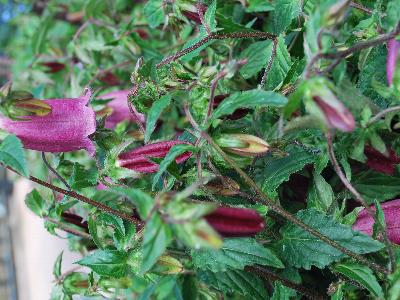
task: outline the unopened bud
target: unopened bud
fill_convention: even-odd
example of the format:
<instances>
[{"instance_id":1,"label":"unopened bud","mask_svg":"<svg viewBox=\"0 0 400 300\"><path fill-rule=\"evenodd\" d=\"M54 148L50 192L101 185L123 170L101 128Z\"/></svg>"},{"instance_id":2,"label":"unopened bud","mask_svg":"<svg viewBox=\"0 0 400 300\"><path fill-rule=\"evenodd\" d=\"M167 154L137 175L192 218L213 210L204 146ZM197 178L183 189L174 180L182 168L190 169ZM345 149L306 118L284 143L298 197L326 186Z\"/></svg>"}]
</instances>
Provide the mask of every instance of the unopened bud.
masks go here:
<instances>
[{"instance_id":1,"label":"unopened bud","mask_svg":"<svg viewBox=\"0 0 400 300\"><path fill-rule=\"evenodd\" d=\"M205 185L206 190L212 193L213 194L224 196L232 196L237 195L240 190L240 186L237 182L230 178L226 176L222 176L214 179L209 182Z\"/></svg>"},{"instance_id":2,"label":"unopened bud","mask_svg":"<svg viewBox=\"0 0 400 300\"><path fill-rule=\"evenodd\" d=\"M157 261L156 265L152 268L152 272L157 274L166 275L170 275L182 273L184 269L183 266L180 261L171 256L165 255L161 255Z\"/></svg>"},{"instance_id":3,"label":"unopened bud","mask_svg":"<svg viewBox=\"0 0 400 300\"><path fill-rule=\"evenodd\" d=\"M241 156L257 156L265 153L269 151L269 146L267 142L262 139L252 135L244 134L223 134L216 139L216 143L225 150L229 152L234 153Z\"/></svg>"},{"instance_id":4,"label":"unopened bud","mask_svg":"<svg viewBox=\"0 0 400 300\"><path fill-rule=\"evenodd\" d=\"M52 110L51 106L43 101L38 99L30 99L26 100L14 100L13 102L11 111L12 115L17 116L15 117L22 116L45 116L49 114Z\"/></svg>"}]
</instances>

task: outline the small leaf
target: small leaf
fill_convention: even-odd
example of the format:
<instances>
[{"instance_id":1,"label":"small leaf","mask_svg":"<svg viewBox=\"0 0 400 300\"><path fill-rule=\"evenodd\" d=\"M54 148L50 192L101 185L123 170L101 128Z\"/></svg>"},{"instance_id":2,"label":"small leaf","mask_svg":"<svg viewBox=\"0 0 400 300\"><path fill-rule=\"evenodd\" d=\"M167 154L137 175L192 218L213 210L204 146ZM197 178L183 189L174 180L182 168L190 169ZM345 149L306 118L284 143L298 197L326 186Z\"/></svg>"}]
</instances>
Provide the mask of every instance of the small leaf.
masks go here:
<instances>
[{"instance_id":1,"label":"small leaf","mask_svg":"<svg viewBox=\"0 0 400 300\"><path fill-rule=\"evenodd\" d=\"M45 216L47 213L44 200L40 194L36 189L34 189L25 197L25 202L29 209L38 216L41 217Z\"/></svg>"},{"instance_id":2,"label":"small leaf","mask_svg":"<svg viewBox=\"0 0 400 300\"><path fill-rule=\"evenodd\" d=\"M374 297L383 298L383 294L382 289L373 273L371 269L365 266L355 264L348 263L344 264L336 264L332 271L338 272L344 275L354 281L355 281L367 289Z\"/></svg>"},{"instance_id":3,"label":"small leaf","mask_svg":"<svg viewBox=\"0 0 400 300\"><path fill-rule=\"evenodd\" d=\"M49 17L47 18L41 22L33 37L32 38L32 48L35 55L40 54L44 51L44 46L46 41L46 37L49 30L52 24L52 19L53 18Z\"/></svg>"},{"instance_id":4,"label":"small leaf","mask_svg":"<svg viewBox=\"0 0 400 300\"><path fill-rule=\"evenodd\" d=\"M164 19L164 12L163 8L164 2L163 0L149 0L146 4L143 9L143 13L147 20L149 24L150 28L154 28L158 26L163 23Z\"/></svg>"},{"instance_id":5,"label":"small leaf","mask_svg":"<svg viewBox=\"0 0 400 300\"><path fill-rule=\"evenodd\" d=\"M114 187L116 188L112 188L112 191L116 193L127 197L129 201L131 201L136 207L140 216L143 220L147 219L155 203L153 198L140 190L132 188L126 188Z\"/></svg>"},{"instance_id":6,"label":"small leaf","mask_svg":"<svg viewBox=\"0 0 400 300\"><path fill-rule=\"evenodd\" d=\"M319 173L314 173L313 184L307 198L307 207L313 207L320 211L327 212L333 202L334 198L334 194L332 188Z\"/></svg>"},{"instance_id":7,"label":"small leaf","mask_svg":"<svg viewBox=\"0 0 400 300\"><path fill-rule=\"evenodd\" d=\"M256 89L246 91L242 92L237 92L232 94L221 102L216 110L214 110L212 117L214 120L223 116L232 114L236 109L241 108L258 108L262 107L273 106L282 107L287 103L287 99L283 96L277 93L272 92L268 91L264 91L257 89Z\"/></svg>"},{"instance_id":8,"label":"small leaf","mask_svg":"<svg viewBox=\"0 0 400 300\"><path fill-rule=\"evenodd\" d=\"M248 7L246 7L246 12L250 12L248 13L255 12L266 12L274 10L274 6L264 0L248 0Z\"/></svg>"},{"instance_id":9,"label":"small leaf","mask_svg":"<svg viewBox=\"0 0 400 300\"><path fill-rule=\"evenodd\" d=\"M220 249L206 249L192 252L192 259L196 268L208 270L215 272L223 272L229 269L239 269L243 270L245 266L257 264L270 266L277 268L283 268L284 266L276 254L269 249L257 243L255 239L249 238L232 238L230 239L224 239L224 243Z\"/></svg>"},{"instance_id":10,"label":"small leaf","mask_svg":"<svg viewBox=\"0 0 400 300\"><path fill-rule=\"evenodd\" d=\"M104 276L121 277L125 275L127 267L127 264L126 264L128 256L126 252L115 250L98 250L78 261L77 264L91 268L95 272L100 275Z\"/></svg>"},{"instance_id":11,"label":"small leaf","mask_svg":"<svg viewBox=\"0 0 400 300\"><path fill-rule=\"evenodd\" d=\"M95 169L86 170L84 166L78 163L74 163L72 171L72 174L69 180L69 182L70 186L74 189L78 189L95 186L97 185L97 181L98 175L97 170Z\"/></svg>"},{"instance_id":12,"label":"small leaf","mask_svg":"<svg viewBox=\"0 0 400 300\"><path fill-rule=\"evenodd\" d=\"M285 31L287 27L291 24L292 20L300 14L301 10L301 3L297 0L281 0L277 1L276 0L275 9L273 13L274 19L274 32L279 34L283 31Z\"/></svg>"},{"instance_id":13,"label":"small leaf","mask_svg":"<svg viewBox=\"0 0 400 300\"><path fill-rule=\"evenodd\" d=\"M170 227L163 223L159 215L153 214L149 221L147 223L145 227L142 248L142 257L143 257L140 268L140 273L144 273L151 269L161 255L165 252L166 248L172 240L172 236Z\"/></svg>"},{"instance_id":14,"label":"small leaf","mask_svg":"<svg viewBox=\"0 0 400 300\"><path fill-rule=\"evenodd\" d=\"M171 100L171 96L172 95L168 94L163 96L159 99L154 102L148 113L146 117L146 126L145 138L144 140L146 144L150 139L150 137L155 128L156 123L158 119L164 110L170 105Z\"/></svg>"},{"instance_id":15,"label":"small leaf","mask_svg":"<svg viewBox=\"0 0 400 300\"><path fill-rule=\"evenodd\" d=\"M12 168L19 173L23 176L28 178L29 174L25 158L22 144L20 140L14 135L9 135L0 143L0 162Z\"/></svg>"},{"instance_id":16,"label":"small leaf","mask_svg":"<svg viewBox=\"0 0 400 300\"><path fill-rule=\"evenodd\" d=\"M63 252L61 252L58 256L54 264L53 269L53 274L57 280L61 275L61 270L62 262Z\"/></svg>"}]
</instances>

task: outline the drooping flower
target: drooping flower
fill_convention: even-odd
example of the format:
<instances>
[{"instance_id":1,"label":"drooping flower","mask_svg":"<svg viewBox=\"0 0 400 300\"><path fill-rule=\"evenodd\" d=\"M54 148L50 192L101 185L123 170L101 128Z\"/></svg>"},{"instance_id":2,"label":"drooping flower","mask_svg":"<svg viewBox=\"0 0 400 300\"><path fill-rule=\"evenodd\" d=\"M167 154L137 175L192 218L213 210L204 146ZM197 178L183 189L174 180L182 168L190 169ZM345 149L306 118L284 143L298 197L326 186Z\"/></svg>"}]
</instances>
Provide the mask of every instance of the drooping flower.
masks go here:
<instances>
[{"instance_id":1,"label":"drooping flower","mask_svg":"<svg viewBox=\"0 0 400 300\"><path fill-rule=\"evenodd\" d=\"M264 221L262 217L255 211L250 209L243 208L223 207L219 207L214 211L204 217L211 227L223 236L237 237L248 236L252 236L256 234L261 231L264 227Z\"/></svg>"},{"instance_id":2,"label":"drooping flower","mask_svg":"<svg viewBox=\"0 0 400 300\"><path fill-rule=\"evenodd\" d=\"M186 144L185 142L179 141L163 141L139 147L133 150L120 154L116 162L117 166L133 170L133 171L145 173L153 173L158 171L159 165L155 163L150 160L152 158L164 158L173 146L179 144ZM190 152L184 153L176 158L176 163L181 163L188 159L192 155L191 151Z\"/></svg>"},{"instance_id":3,"label":"drooping flower","mask_svg":"<svg viewBox=\"0 0 400 300\"><path fill-rule=\"evenodd\" d=\"M92 93L88 91L85 96L78 98L50 99L42 101L51 107L51 111L47 114L42 116L38 115L31 115L27 116L22 120L12 120L0 115L0 128L15 135L20 138L25 148L45 152L67 152L85 149L93 156L95 152L95 146L88 136L94 133L96 129L96 121L95 114L92 108L86 106Z\"/></svg>"},{"instance_id":4,"label":"drooping flower","mask_svg":"<svg viewBox=\"0 0 400 300\"><path fill-rule=\"evenodd\" d=\"M395 72L397 61L400 51L400 42L395 39L391 39L388 43L387 46L388 50L386 68L387 75L387 79L390 87L391 84L392 86L393 78Z\"/></svg>"},{"instance_id":5,"label":"drooping flower","mask_svg":"<svg viewBox=\"0 0 400 300\"><path fill-rule=\"evenodd\" d=\"M132 105L132 108L134 113L133 115L130 111L127 103L127 99L129 94L129 90L119 90L121 91L116 91L102 95L97 98L102 99L113 99L107 103L107 107L111 109L111 113L106 119L105 127L111 129L115 128L118 123L125 120L129 120L133 122L139 122L144 123L145 119L144 115L136 111Z\"/></svg>"},{"instance_id":6,"label":"drooping flower","mask_svg":"<svg viewBox=\"0 0 400 300\"><path fill-rule=\"evenodd\" d=\"M396 199L381 204L382 209L385 217L385 221L389 240L396 244L400 244L400 217L399 219L400 211L400 199ZM353 230L359 231L371 236L373 231L374 220L368 213L364 208L358 215L356 221L353 226ZM375 207L371 206L372 210L375 211Z\"/></svg>"},{"instance_id":7,"label":"drooping flower","mask_svg":"<svg viewBox=\"0 0 400 300\"><path fill-rule=\"evenodd\" d=\"M365 146L364 152L367 157L367 161L366 163L368 167L377 171L378 172L383 173L389 175L394 175L395 171L396 165L400 163L400 157L398 157L392 149L388 149L388 155L386 156L380 152L369 146Z\"/></svg>"},{"instance_id":8,"label":"drooping flower","mask_svg":"<svg viewBox=\"0 0 400 300\"><path fill-rule=\"evenodd\" d=\"M269 151L269 146L267 142L260 138L252 135L246 134L222 134L216 139L216 143L227 151L242 156L257 156L265 153Z\"/></svg>"}]
</instances>

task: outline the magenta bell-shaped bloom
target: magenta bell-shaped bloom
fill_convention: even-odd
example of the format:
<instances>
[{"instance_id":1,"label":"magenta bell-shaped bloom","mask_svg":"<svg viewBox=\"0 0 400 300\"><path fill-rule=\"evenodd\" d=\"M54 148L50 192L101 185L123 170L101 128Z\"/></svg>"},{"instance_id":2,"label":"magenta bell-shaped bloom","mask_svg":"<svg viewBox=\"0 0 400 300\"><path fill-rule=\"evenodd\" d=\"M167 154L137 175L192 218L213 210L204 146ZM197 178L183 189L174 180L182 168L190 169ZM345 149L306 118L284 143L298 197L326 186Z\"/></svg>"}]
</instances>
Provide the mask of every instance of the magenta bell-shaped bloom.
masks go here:
<instances>
[{"instance_id":1,"label":"magenta bell-shaped bloom","mask_svg":"<svg viewBox=\"0 0 400 300\"><path fill-rule=\"evenodd\" d=\"M0 128L5 130L10 133L15 134L22 142L25 148L45 152L66 152L75 151L81 149L86 149L90 155L94 155L95 151L95 146L88 136L94 133L96 129L96 122L95 113L92 108L86 106L91 96L89 89L85 96L78 98L54 99L43 100L51 107L51 111L47 114L43 116L36 115L23 117L25 120L12 120L0 115Z\"/></svg>"},{"instance_id":2,"label":"magenta bell-shaped bloom","mask_svg":"<svg viewBox=\"0 0 400 300\"><path fill-rule=\"evenodd\" d=\"M111 129L115 128L118 123L125 120L129 120L133 122L139 122L144 123L145 119L144 115L136 111L136 109L132 106L134 113L133 115L130 111L127 103L127 99L129 94L129 90L119 90L121 91L116 91L102 95L97 98L102 99L114 99L107 103L107 107L111 108L112 110L111 114L106 118L105 127Z\"/></svg>"},{"instance_id":3,"label":"magenta bell-shaped bloom","mask_svg":"<svg viewBox=\"0 0 400 300\"><path fill-rule=\"evenodd\" d=\"M382 209L385 217L385 221L389 240L396 244L400 244L400 198L395 200L389 201L381 204ZM356 221L353 226L353 230L359 231L371 236L373 231L374 220L368 213L364 208L358 215ZM372 210L375 211L375 207L371 206Z\"/></svg>"},{"instance_id":4,"label":"magenta bell-shaped bloom","mask_svg":"<svg viewBox=\"0 0 400 300\"><path fill-rule=\"evenodd\" d=\"M394 39L393 39L388 42L387 46L388 50L387 59L386 69L387 75L387 79L390 87L391 84L392 86L394 72L395 72L397 61L400 51L400 41L398 41Z\"/></svg>"}]
</instances>

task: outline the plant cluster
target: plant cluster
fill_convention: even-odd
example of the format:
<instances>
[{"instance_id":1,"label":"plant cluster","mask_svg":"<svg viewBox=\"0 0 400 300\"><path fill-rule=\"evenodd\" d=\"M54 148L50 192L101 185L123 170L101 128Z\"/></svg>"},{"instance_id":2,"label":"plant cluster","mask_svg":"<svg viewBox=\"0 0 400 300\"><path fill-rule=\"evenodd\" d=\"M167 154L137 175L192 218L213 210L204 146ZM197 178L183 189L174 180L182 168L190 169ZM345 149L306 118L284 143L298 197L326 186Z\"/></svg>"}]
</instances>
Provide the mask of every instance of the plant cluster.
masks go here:
<instances>
[{"instance_id":1,"label":"plant cluster","mask_svg":"<svg viewBox=\"0 0 400 300\"><path fill-rule=\"evenodd\" d=\"M51 296L52 300L67 300L76 295L124 299L400 299L400 198L400 98L400 1L298 0L222 0L74 1L49 0L25 4L28 11L10 21L17 30L3 50L12 58L13 81L5 84L0 91L1 128L0 163L9 170L38 184L26 197L26 205L43 221L50 234L67 236L71 250L80 252L83 258L75 263L84 269L62 269L62 252L54 265L55 284Z\"/></svg>"}]
</instances>

